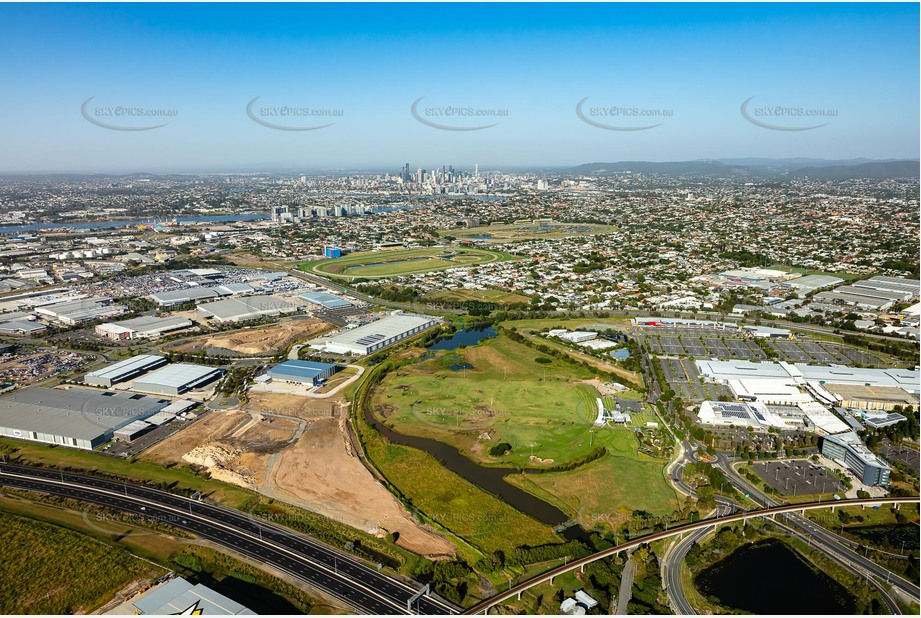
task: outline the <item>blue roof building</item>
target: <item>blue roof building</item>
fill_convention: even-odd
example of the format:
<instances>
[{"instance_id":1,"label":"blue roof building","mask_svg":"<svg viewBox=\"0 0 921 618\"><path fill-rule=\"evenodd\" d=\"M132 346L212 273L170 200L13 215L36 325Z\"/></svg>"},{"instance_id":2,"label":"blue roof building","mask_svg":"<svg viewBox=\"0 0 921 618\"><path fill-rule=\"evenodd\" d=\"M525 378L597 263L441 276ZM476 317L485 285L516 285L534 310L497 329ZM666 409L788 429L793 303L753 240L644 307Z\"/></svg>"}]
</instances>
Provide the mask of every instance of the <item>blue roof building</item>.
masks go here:
<instances>
[{"instance_id":1,"label":"blue roof building","mask_svg":"<svg viewBox=\"0 0 921 618\"><path fill-rule=\"evenodd\" d=\"M331 364L299 360L288 360L269 369L268 374L273 381L315 385L335 374L339 367L335 364Z\"/></svg>"}]
</instances>

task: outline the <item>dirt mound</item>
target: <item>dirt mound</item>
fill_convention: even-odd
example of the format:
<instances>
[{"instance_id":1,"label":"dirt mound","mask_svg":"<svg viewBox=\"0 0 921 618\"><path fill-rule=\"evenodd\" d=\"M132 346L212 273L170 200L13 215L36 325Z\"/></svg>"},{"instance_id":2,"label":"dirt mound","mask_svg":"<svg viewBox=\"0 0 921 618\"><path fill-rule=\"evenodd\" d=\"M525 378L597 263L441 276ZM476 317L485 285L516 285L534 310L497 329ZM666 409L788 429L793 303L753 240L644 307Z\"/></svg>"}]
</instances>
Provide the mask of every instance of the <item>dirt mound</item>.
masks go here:
<instances>
[{"instance_id":1,"label":"dirt mound","mask_svg":"<svg viewBox=\"0 0 921 618\"><path fill-rule=\"evenodd\" d=\"M201 336L173 347L171 349L182 352L196 352L221 349L248 355L255 355L273 353L285 348L297 340L308 339L331 327L330 324L314 318L285 322L265 327L236 331L229 333Z\"/></svg>"},{"instance_id":2,"label":"dirt mound","mask_svg":"<svg viewBox=\"0 0 921 618\"><path fill-rule=\"evenodd\" d=\"M187 462L205 468L213 479L252 489L254 484L252 477L242 474L234 468L233 464L244 452L237 450L230 450L219 445L212 444L195 448L181 457Z\"/></svg>"}]
</instances>

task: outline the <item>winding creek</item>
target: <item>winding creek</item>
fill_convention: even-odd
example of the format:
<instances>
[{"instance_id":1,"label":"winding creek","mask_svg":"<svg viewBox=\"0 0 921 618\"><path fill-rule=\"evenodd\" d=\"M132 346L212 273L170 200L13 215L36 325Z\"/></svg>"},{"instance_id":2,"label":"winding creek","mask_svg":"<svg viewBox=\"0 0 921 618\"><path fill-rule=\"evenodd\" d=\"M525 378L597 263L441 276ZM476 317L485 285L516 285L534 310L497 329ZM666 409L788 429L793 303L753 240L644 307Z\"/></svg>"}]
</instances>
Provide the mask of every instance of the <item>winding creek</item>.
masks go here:
<instances>
[{"instance_id":1,"label":"winding creek","mask_svg":"<svg viewBox=\"0 0 921 618\"><path fill-rule=\"evenodd\" d=\"M557 507L507 482L504 477L520 472L516 469L508 467L488 467L477 464L454 447L436 440L402 434L385 425L374 416L369 406L364 406L364 416L367 422L392 443L421 450L433 456L449 470L483 490L499 498L517 510L549 526L558 527L570 522L570 518ZM484 328L458 331L451 337L439 340L428 347L432 350L452 350L464 345L474 345L482 340L497 335L496 330L490 326ZM569 525L561 533L567 540L587 538L588 533L577 525Z\"/></svg>"}]
</instances>

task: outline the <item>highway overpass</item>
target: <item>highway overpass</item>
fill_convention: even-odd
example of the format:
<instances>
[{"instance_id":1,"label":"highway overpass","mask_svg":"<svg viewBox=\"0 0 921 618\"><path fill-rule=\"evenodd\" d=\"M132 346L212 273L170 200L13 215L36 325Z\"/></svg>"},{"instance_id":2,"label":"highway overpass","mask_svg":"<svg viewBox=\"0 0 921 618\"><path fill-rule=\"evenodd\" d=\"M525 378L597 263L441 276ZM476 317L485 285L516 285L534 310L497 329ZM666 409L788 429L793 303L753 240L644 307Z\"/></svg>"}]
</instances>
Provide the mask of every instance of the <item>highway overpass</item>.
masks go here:
<instances>
[{"instance_id":1,"label":"highway overpass","mask_svg":"<svg viewBox=\"0 0 921 618\"><path fill-rule=\"evenodd\" d=\"M755 517L769 517L775 515L789 513L805 513L806 510L836 508L847 506L876 506L887 504L920 503L921 497L892 497L888 498L853 499L828 502L815 502L781 506L750 511L743 511L728 515L716 517L675 527L670 530L649 534L608 549L573 561L545 572L464 610L465 614L487 613L490 608L514 597L520 599L523 592L535 586L549 582L551 585L556 577L575 569L584 570L585 565L598 560L610 557L618 553L634 549L643 544L698 530L746 520Z\"/></svg>"}]
</instances>

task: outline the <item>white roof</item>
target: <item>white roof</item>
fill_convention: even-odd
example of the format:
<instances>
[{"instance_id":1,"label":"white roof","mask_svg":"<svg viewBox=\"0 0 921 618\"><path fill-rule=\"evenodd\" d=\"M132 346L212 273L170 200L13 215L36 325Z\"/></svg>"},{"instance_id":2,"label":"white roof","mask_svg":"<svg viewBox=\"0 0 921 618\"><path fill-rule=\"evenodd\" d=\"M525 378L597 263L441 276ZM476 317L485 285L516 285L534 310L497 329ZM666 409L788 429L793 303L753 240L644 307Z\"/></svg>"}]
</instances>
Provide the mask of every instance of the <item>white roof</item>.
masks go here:
<instances>
[{"instance_id":1,"label":"white roof","mask_svg":"<svg viewBox=\"0 0 921 618\"><path fill-rule=\"evenodd\" d=\"M147 368L158 363L165 361L165 357L153 355L137 355L131 358L121 361L100 369L87 373L85 377L91 377L109 379L116 382L119 378Z\"/></svg>"},{"instance_id":2,"label":"white roof","mask_svg":"<svg viewBox=\"0 0 921 618\"><path fill-rule=\"evenodd\" d=\"M813 425L828 434L834 434L849 431L850 426L829 410L820 404L816 403L810 404L801 404L798 406Z\"/></svg>"},{"instance_id":3,"label":"white roof","mask_svg":"<svg viewBox=\"0 0 921 618\"><path fill-rule=\"evenodd\" d=\"M791 380L770 378L766 379L734 379L728 381L728 385L738 399L745 396L753 398L757 401L776 404L796 404L802 402L808 402L814 400L811 396L802 392Z\"/></svg>"},{"instance_id":4,"label":"white roof","mask_svg":"<svg viewBox=\"0 0 921 618\"><path fill-rule=\"evenodd\" d=\"M432 316L402 313L385 317L374 322L341 333L332 338L329 343L333 344L359 346L365 347L380 341L384 341L431 322L436 319Z\"/></svg>"},{"instance_id":5,"label":"white roof","mask_svg":"<svg viewBox=\"0 0 921 618\"><path fill-rule=\"evenodd\" d=\"M134 381L133 385L139 387L144 384L150 384L178 388L202 379L218 371L217 368L191 364L175 363L162 368Z\"/></svg>"}]
</instances>

